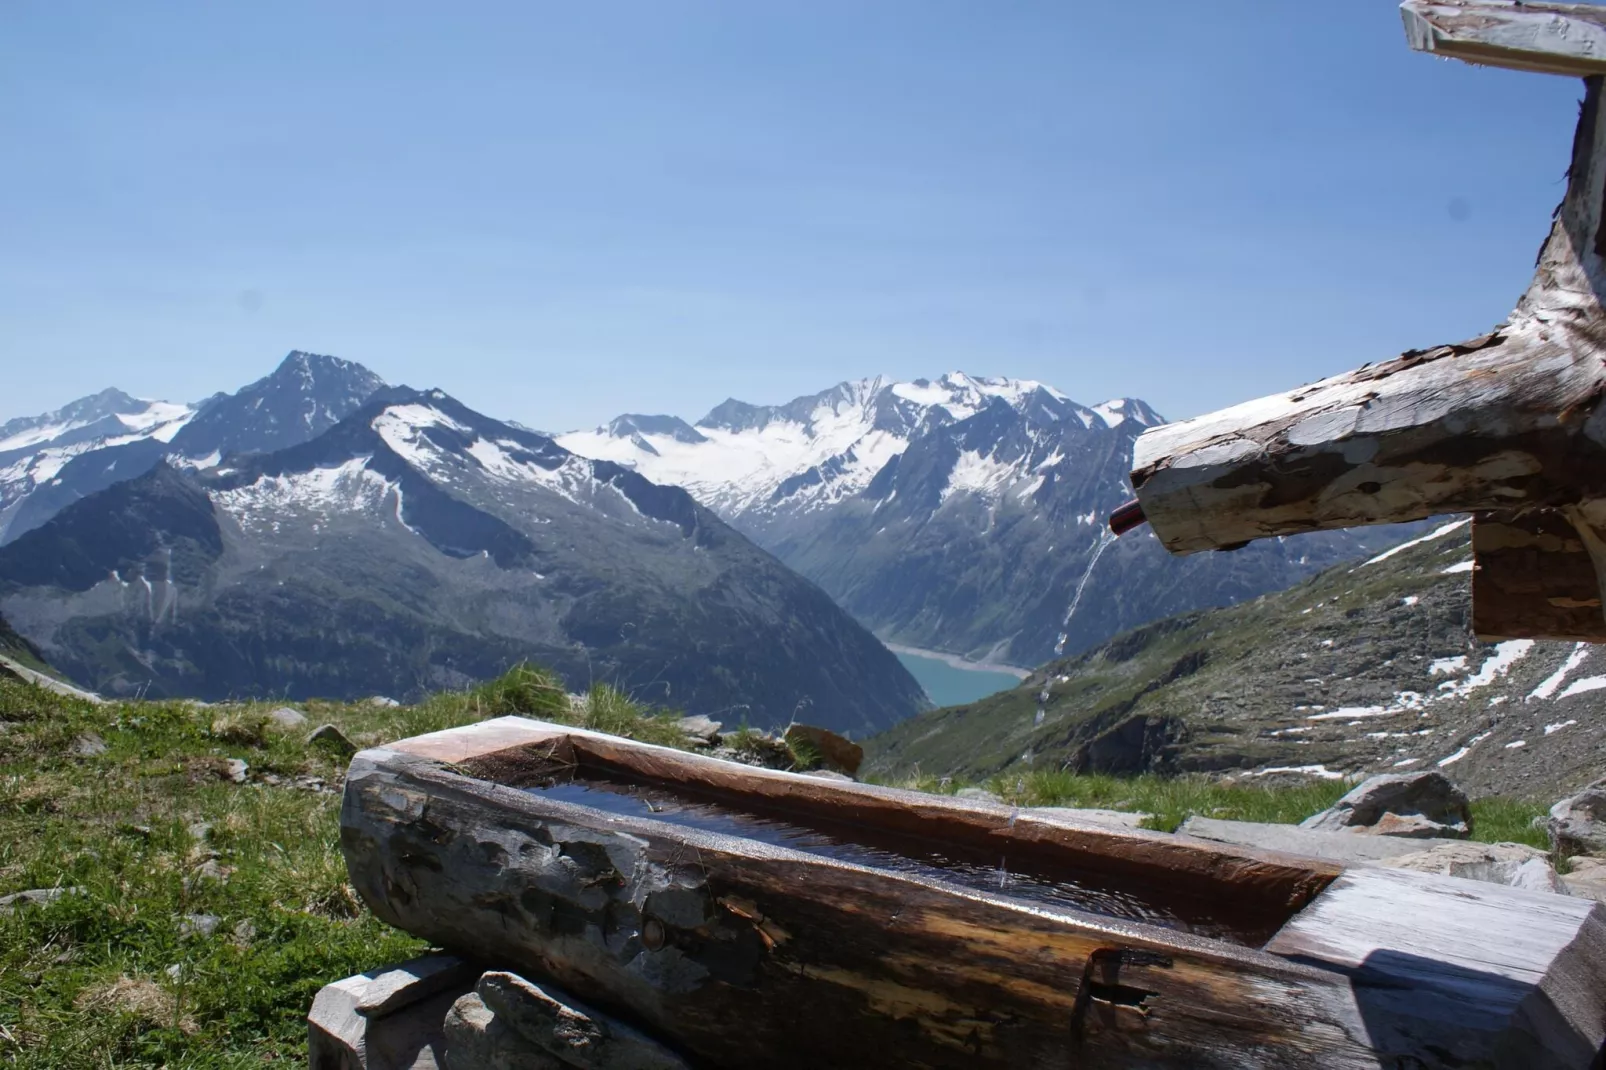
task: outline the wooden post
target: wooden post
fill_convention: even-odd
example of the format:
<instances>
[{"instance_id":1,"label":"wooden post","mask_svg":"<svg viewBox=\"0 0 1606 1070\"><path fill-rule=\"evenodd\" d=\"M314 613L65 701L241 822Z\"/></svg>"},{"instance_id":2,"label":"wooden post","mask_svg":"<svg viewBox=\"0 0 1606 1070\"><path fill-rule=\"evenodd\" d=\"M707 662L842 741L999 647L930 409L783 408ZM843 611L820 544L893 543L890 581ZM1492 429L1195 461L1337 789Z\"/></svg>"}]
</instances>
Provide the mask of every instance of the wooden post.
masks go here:
<instances>
[{"instance_id":1,"label":"wooden post","mask_svg":"<svg viewBox=\"0 0 1606 1070\"><path fill-rule=\"evenodd\" d=\"M1606 501L1606 317L1606 230L1602 229L1606 179L1606 110L1601 107L1602 74L1606 74L1606 9L1588 5L1520 4L1491 0L1407 1L1401 9L1411 47L1475 63L1587 77L1566 190L1529 286L1509 316L1489 333L1458 343L1412 352L1310 385L1145 433L1135 447L1132 480L1145 514L1162 543L1177 554L1229 547L1257 538L1466 512L1486 514L1484 544L1502 541L1489 524L1551 530L1570 524L1586 553L1558 570L1570 578L1595 544L1606 563L1606 519L1592 503ZM1475 620L1480 633L1606 639L1598 582L1562 581L1565 590L1535 595L1532 555L1551 552L1535 542L1528 558L1479 555L1477 588L1487 597ZM1560 599L1537 612L1533 597Z\"/></svg>"}]
</instances>

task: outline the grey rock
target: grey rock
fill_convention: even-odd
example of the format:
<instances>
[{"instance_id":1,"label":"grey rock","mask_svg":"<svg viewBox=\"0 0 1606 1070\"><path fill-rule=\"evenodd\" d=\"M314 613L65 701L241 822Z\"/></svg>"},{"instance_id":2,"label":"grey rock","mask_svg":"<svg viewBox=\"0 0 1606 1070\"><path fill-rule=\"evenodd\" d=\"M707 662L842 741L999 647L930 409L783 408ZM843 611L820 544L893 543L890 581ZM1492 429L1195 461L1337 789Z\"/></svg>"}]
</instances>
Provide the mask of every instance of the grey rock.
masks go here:
<instances>
[{"instance_id":1,"label":"grey rock","mask_svg":"<svg viewBox=\"0 0 1606 1070\"><path fill-rule=\"evenodd\" d=\"M1371 777L1350 791L1332 807L1301 822L1300 828L1321 831L1341 831L1410 838L1464 838L1470 835L1472 821L1468 797L1441 773L1435 770L1413 773L1387 774Z\"/></svg>"},{"instance_id":2,"label":"grey rock","mask_svg":"<svg viewBox=\"0 0 1606 1070\"><path fill-rule=\"evenodd\" d=\"M723 726L721 722L712 719L704 715L696 715L681 718L677 723L681 731L689 738L711 744L717 743Z\"/></svg>"},{"instance_id":3,"label":"grey rock","mask_svg":"<svg viewBox=\"0 0 1606 1070\"><path fill-rule=\"evenodd\" d=\"M379 708L396 708L401 705L399 702L389 697L376 695L367 699L368 705Z\"/></svg>"},{"instance_id":4,"label":"grey rock","mask_svg":"<svg viewBox=\"0 0 1606 1070\"><path fill-rule=\"evenodd\" d=\"M278 707L268 712L265 716L268 727L283 731L292 731L304 727L308 721L307 717L300 711L290 707Z\"/></svg>"},{"instance_id":5,"label":"grey rock","mask_svg":"<svg viewBox=\"0 0 1606 1070\"><path fill-rule=\"evenodd\" d=\"M180 919L179 934L182 939L186 939L194 937L209 937L213 935L221 923L221 919L217 915L207 914L187 914Z\"/></svg>"},{"instance_id":6,"label":"grey rock","mask_svg":"<svg viewBox=\"0 0 1606 1070\"><path fill-rule=\"evenodd\" d=\"M1421 851L1428 847L1461 842L1452 839L1428 840L1383 836L1363 836L1352 833L1313 830L1290 824L1275 824L1235 821L1194 816L1187 819L1177 831L1181 834L1217 842L1228 843L1348 864L1372 861Z\"/></svg>"},{"instance_id":7,"label":"grey rock","mask_svg":"<svg viewBox=\"0 0 1606 1070\"><path fill-rule=\"evenodd\" d=\"M233 784L244 784L248 778L249 765L244 759L230 758L227 762L227 777Z\"/></svg>"},{"instance_id":8,"label":"grey rock","mask_svg":"<svg viewBox=\"0 0 1606 1070\"><path fill-rule=\"evenodd\" d=\"M988 790L976 787L965 787L954 793L954 798L967 801L992 803L1001 805L1003 801L1000 796Z\"/></svg>"},{"instance_id":9,"label":"grey rock","mask_svg":"<svg viewBox=\"0 0 1606 1070\"><path fill-rule=\"evenodd\" d=\"M1561 880L1568 893L1576 897L1593 899L1598 902L1606 903L1606 859L1586 857L1577 857L1569 860L1570 870Z\"/></svg>"},{"instance_id":10,"label":"grey rock","mask_svg":"<svg viewBox=\"0 0 1606 1070\"><path fill-rule=\"evenodd\" d=\"M249 947L256 938L257 931L254 925L248 918L237 923L232 929L232 939L235 945L243 949Z\"/></svg>"},{"instance_id":11,"label":"grey rock","mask_svg":"<svg viewBox=\"0 0 1606 1070\"><path fill-rule=\"evenodd\" d=\"M514 974L500 971L483 974L475 988L485 1007L538 1050L556 1057L561 1064L583 1070L688 1070L686 1063L661 1045L633 1029L591 1009L548 986L538 986Z\"/></svg>"},{"instance_id":12,"label":"grey rock","mask_svg":"<svg viewBox=\"0 0 1606 1070\"><path fill-rule=\"evenodd\" d=\"M335 981L319 991L309 1014L309 1070L422 1070L439 1066L437 1058L445 1048L441 1027L453 1002L469 989L479 970L451 955L432 955Z\"/></svg>"},{"instance_id":13,"label":"grey rock","mask_svg":"<svg viewBox=\"0 0 1606 1070\"><path fill-rule=\"evenodd\" d=\"M54 902L66 895L83 893L83 888L78 885L52 888L30 889L0 897L0 914L8 914L19 908L33 906L44 906Z\"/></svg>"},{"instance_id":14,"label":"grey rock","mask_svg":"<svg viewBox=\"0 0 1606 1070\"><path fill-rule=\"evenodd\" d=\"M327 746L345 755L355 754L357 748L334 724L322 724L307 736L306 741L309 745L317 744Z\"/></svg>"},{"instance_id":15,"label":"grey rock","mask_svg":"<svg viewBox=\"0 0 1606 1070\"><path fill-rule=\"evenodd\" d=\"M210 838L213 827L211 823L204 821L196 821L187 826L187 831L190 837L198 841L204 841Z\"/></svg>"},{"instance_id":16,"label":"grey rock","mask_svg":"<svg viewBox=\"0 0 1606 1070\"><path fill-rule=\"evenodd\" d=\"M233 872L233 868L223 865L217 859L207 859L192 870L190 875L183 882L183 886L187 892L193 892L208 882L227 883Z\"/></svg>"},{"instance_id":17,"label":"grey rock","mask_svg":"<svg viewBox=\"0 0 1606 1070\"><path fill-rule=\"evenodd\" d=\"M478 994L471 992L458 999L448 1011L443 1024L446 1070L568 1070L562 1062L537 1048L486 1005Z\"/></svg>"},{"instance_id":18,"label":"grey rock","mask_svg":"<svg viewBox=\"0 0 1606 1070\"><path fill-rule=\"evenodd\" d=\"M823 767L852 776L856 774L863 761L864 755L863 747L837 733L818 726L802 724L793 724L787 727L784 738L793 748L804 747L819 754Z\"/></svg>"},{"instance_id":19,"label":"grey rock","mask_svg":"<svg viewBox=\"0 0 1606 1070\"><path fill-rule=\"evenodd\" d=\"M1551 808L1546 826L1555 853L1559 856L1572 855L1606 857L1606 778L1594 782L1578 793L1558 802Z\"/></svg>"},{"instance_id":20,"label":"grey rock","mask_svg":"<svg viewBox=\"0 0 1606 1070\"><path fill-rule=\"evenodd\" d=\"M1434 873L1537 891L1568 894L1543 851L1522 844L1510 843L1489 844L1453 841L1427 850L1414 852L1384 860L1381 865L1420 872Z\"/></svg>"},{"instance_id":21,"label":"grey rock","mask_svg":"<svg viewBox=\"0 0 1606 1070\"><path fill-rule=\"evenodd\" d=\"M1117 829L1140 829L1144 821L1153 816L1143 812L1128 812L1105 809L1091 809L1056 807L1034 807L1022 812L1024 816L1037 819L1057 820L1064 819L1079 823L1089 823Z\"/></svg>"},{"instance_id":22,"label":"grey rock","mask_svg":"<svg viewBox=\"0 0 1606 1070\"><path fill-rule=\"evenodd\" d=\"M106 753L109 748L102 738L94 732L86 732L76 738L71 749L74 756L85 758L97 757Z\"/></svg>"},{"instance_id":23,"label":"grey rock","mask_svg":"<svg viewBox=\"0 0 1606 1070\"><path fill-rule=\"evenodd\" d=\"M184 972L184 964L176 963L168 966L163 973L172 981L176 983L182 980Z\"/></svg>"}]
</instances>

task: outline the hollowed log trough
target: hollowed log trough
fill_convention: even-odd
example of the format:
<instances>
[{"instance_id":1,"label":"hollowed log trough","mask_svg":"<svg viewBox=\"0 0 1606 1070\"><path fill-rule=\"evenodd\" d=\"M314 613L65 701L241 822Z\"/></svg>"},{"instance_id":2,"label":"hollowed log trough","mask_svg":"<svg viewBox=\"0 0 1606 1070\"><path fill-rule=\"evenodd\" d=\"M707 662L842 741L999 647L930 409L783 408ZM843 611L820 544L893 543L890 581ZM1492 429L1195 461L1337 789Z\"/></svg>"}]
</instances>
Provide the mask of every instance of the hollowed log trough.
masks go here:
<instances>
[{"instance_id":1,"label":"hollowed log trough","mask_svg":"<svg viewBox=\"0 0 1606 1070\"><path fill-rule=\"evenodd\" d=\"M558 985L712 1068L991 1067L1590 1067L1606 1036L1606 908L1581 900L1396 870L1349 868L1153 832L1119 830L997 805L741 766L538 721L503 718L360 752L351 764L342 808L342 845L354 887L379 918L463 956ZM703 807L818 830L877 850L953 860L952 880L934 867L902 869L693 826L650 800L671 796ZM597 807L541 787L571 776L640 795L641 814ZM1094 893L1091 905L1021 894L1017 881L1048 888L1062 878ZM998 859L999 887L980 879L972 859Z\"/></svg>"}]
</instances>

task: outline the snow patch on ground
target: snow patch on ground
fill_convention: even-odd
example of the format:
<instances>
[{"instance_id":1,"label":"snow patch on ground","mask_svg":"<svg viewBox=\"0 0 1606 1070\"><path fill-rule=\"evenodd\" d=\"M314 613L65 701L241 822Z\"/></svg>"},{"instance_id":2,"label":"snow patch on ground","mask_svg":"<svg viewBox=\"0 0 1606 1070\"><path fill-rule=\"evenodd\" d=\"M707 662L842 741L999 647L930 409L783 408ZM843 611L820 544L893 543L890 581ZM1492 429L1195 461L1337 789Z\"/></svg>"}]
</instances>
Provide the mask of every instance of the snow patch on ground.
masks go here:
<instances>
[{"instance_id":1,"label":"snow patch on ground","mask_svg":"<svg viewBox=\"0 0 1606 1070\"><path fill-rule=\"evenodd\" d=\"M1593 676L1580 679L1571 684L1559 695L1558 700L1563 700L1581 694L1606 688L1606 676Z\"/></svg>"},{"instance_id":2,"label":"snow patch on ground","mask_svg":"<svg viewBox=\"0 0 1606 1070\"><path fill-rule=\"evenodd\" d=\"M1446 524L1425 535L1391 548L1362 563L1361 567L1376 564L1415 547L1445 536L1470 523L1470 517Z\"/></svg>"},{"instance_id":3,"label":"snow patch on ground","mask_svg":"<svg viewBox=\"0 0 1606 1070\"><path fill-rule=\"evenodd\" d=\"M377 512L393 487L385 478L367 468L368 456L351 459L339 466L277 476L264 475L251 485L213 492L212 499L247 531L257 531L271 528L291 514L325 518L335 514L360 511Z\"/></svg>"},{"instance_id":4,"label":"snow patch on ground","mask_svg":"<svg viewBox=\"0 0 1606 1070\"><path fill-rule=\"evenodd\" d=\"M1476 564L1471 560L1466 560L1440 570L1442 575L1450 575L1471 572Z\"/></svg>"},{"instance_id":5,"label":"snow patch on ground","mask_svg":"<svg viewBox=\"0 0 1606 1070\"><path fill-rule=\"evenodd\" d=\"M1345 774L1327 769L1323 764L1271 767L1252 771L1244 775L1251 776L1262 776L1278 774L1301 774L1313 776L1323 779L1343 779Z\"/></svg>"},{"instance_id":6,"label":"snow patch on ground","mask_svg":"<svg viewBox=\"0 0 1606 1070\"><path fill-rule=\"evenodd\" d=\"M1569 675L1587 659L1590 649L1590 643L1578 642L1560 667L1536 687L1527 697L1527 701L1550 699Z\"/></svg>"}]
</instances>

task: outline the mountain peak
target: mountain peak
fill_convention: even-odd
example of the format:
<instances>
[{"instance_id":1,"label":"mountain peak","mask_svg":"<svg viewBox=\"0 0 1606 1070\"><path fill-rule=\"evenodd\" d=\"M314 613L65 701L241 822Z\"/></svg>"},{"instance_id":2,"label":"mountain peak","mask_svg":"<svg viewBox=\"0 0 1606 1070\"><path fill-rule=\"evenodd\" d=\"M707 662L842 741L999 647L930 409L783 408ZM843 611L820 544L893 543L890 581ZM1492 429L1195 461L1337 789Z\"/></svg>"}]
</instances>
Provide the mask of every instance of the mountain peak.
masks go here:
<instances>
[{"instance_id":1,"label":"mountain peak","mask_svg":"<svg viewBox=\"0 0 1606 1070\"><path fill-rule=\"evenodd\" d=\"M213 400L173 440L175 451L186 457L215 460L234 452L265 452L290 446L324 433L388 385L362 364L331 356L294 349L273 372L232 394Z\"/></svg>"},{"instance_id":2,"label":"mountain peak","mask_svg":"<svg viewBox=\"0 0 1606 1070\"><path fill-rule=\"evenodd\" d=\"M1091 408L1111 428L1117 427L1129 420L1143 427L1152 427L1167 421L1143 400L1129 397L1109 400Z\"/></svg>"}]
</instances>

